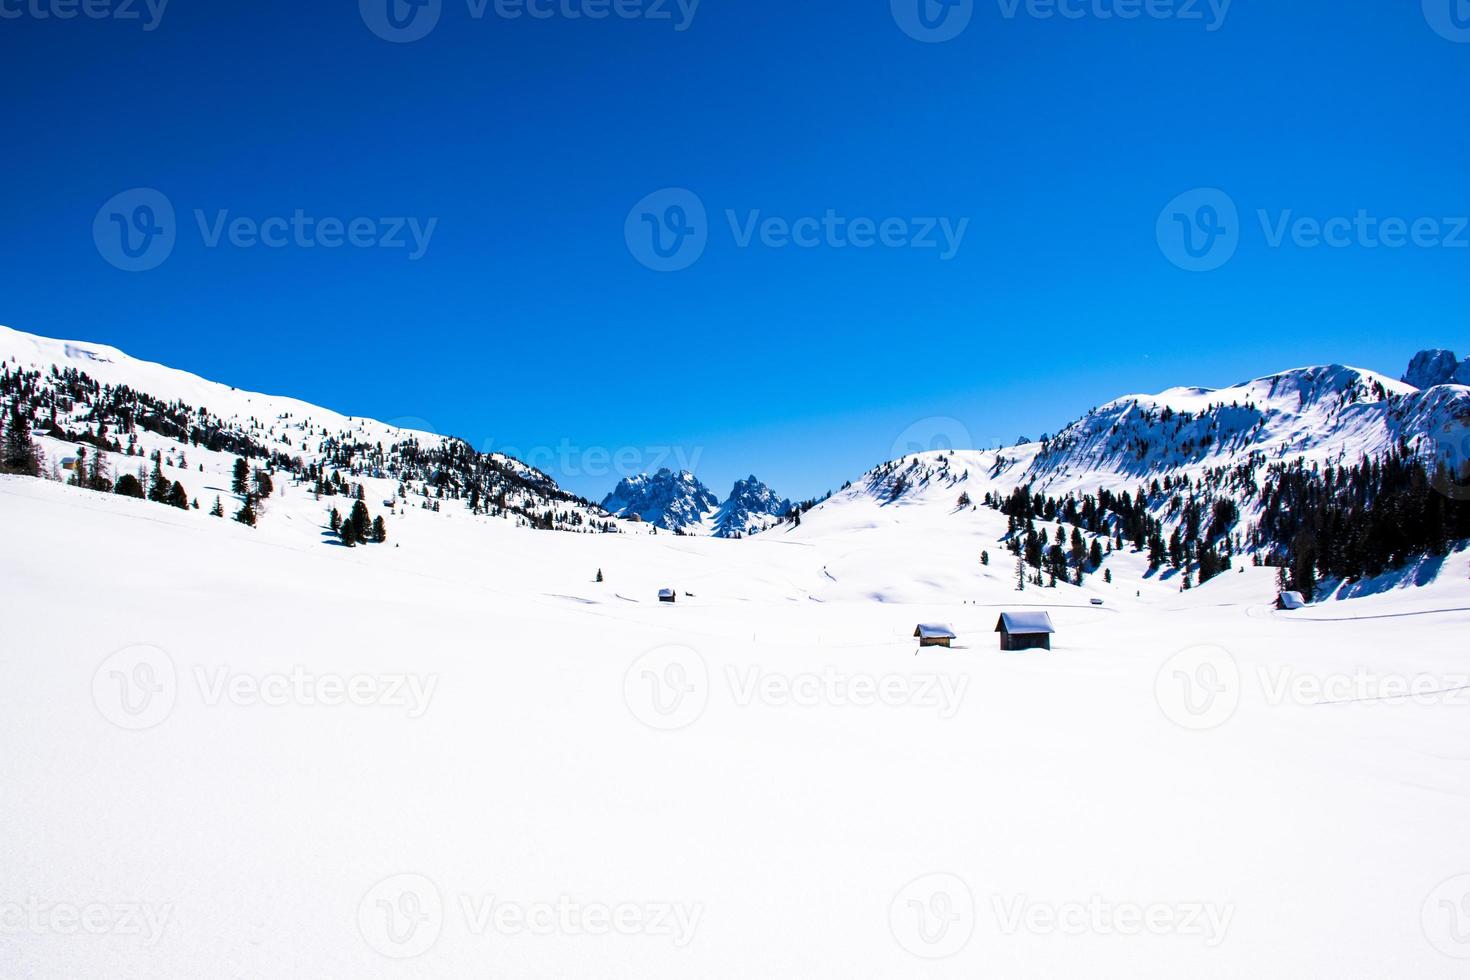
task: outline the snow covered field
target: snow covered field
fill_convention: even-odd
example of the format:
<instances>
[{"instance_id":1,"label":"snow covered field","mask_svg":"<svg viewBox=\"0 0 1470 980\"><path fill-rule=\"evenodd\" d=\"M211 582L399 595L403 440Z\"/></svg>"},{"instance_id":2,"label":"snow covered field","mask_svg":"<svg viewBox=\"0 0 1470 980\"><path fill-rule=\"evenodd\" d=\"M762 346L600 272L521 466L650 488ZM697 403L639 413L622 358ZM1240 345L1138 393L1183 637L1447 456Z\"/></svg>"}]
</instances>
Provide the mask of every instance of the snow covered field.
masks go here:
<instances>
[{"instance_id":1,"label":"snow covered field","mask_svg":"<svg viewBox=\"0 0 1470 980\"><path fill-rule=\"evenodd\" d=\"M1270 608L1270 570L1233 571L1188 592L1126 572L1133 555L1113 555L1117 583L1016 592L1010 558L995 542L1005 518L982 509L961 531L925 510L856 499L816 510L801 527L746 540L537 533L499 521L405 509L392 517L390 544L349 550L322 541L320 507L304 486L283 486L254 531L207 515L35 480L0 477L0 581L7 611L0 649L0 975L26 977L386 976L1460 977L1470 966L1470 684L1468 556L1452 554L1434 584L1284 614ZM1000 653L992 630L999 609L1047 607L1059 629L1052 652ZM957 647L917 652L911 631L922 620L952 623ZM207 508L222 467L189 486ZM661 586L679 589L677 605L653 601Z\"/></svg>"}]
</instances>

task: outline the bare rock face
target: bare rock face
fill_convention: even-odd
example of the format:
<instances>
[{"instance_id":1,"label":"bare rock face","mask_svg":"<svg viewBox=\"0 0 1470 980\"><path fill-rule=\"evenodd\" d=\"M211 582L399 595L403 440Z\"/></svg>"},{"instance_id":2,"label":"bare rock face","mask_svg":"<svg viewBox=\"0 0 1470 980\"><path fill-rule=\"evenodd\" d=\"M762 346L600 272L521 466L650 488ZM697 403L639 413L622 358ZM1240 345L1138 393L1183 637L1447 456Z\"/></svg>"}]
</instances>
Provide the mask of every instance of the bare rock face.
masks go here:
<instances>
[{"instance_id":1,"label":"bare rock face","mask_svg":"<svg viewBox=\"0 0 1470 980\"><path fill-rule=\"evenodd\" d=\"M1429 349L1416 353L1410 363L1408 370L1401 380L1422 390L1436 385L1448 383L1454 380L1458 383L1470 383L1470 357L1463 363L1458 363L1454 352L1442 349ZM1457 374L1466 380L1457 380Z\"/></svg>"}]
</instances>

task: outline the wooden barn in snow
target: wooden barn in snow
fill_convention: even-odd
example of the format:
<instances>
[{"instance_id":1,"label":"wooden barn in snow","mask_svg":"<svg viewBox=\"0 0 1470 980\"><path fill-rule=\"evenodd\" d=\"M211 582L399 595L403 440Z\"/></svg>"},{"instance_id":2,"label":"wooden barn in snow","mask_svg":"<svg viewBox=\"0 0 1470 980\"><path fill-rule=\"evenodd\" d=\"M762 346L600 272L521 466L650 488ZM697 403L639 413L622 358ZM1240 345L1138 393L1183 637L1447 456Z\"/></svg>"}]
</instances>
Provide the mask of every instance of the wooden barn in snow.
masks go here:
<instances>
[{"instance_id":1,"label":"wooden barn in snow","mask_svg":"<svg viewBox=\"0 0 1470 980\"><path fill-rule=\"evenodd\" d=\"M658 601L662 603L676 603L677 597L676 590L669 588L664 588L659 590L658 595Z\"/></svg>"},{"instance_id":2,"label":"wooden barn in snow","mask_svg":"<svg viewBox=\"0 0 1470 980\"><path fill-rule=\"evenodd\" d=\"M942 646L946 648L950 647L952 640L957 637L952 628L944 624L918 624L913 635L920 640L920 647Z\"/></svg>"},{"instance_id":3,"label":"wooden barn in snow","mask_svg":"<svg viewBox=\"0 0 1470 980\"><path fill-rule=\"evenodd\" d=\"M1007 651L1016 651L1030 649L1051 649L1051 636L1055 631L1047 612L1042 611L1028 612L1012 612L1002 613L995 629L1000 635L1000 649Z\"/></svg>"},{"instance_id":4,"label":"wooden barn in snow","mask_svg":"<svg viewBox=\"0 0 1470 980\"><path fill-rule=\"evenodd\" d=\"M1302 593L1298 591L1282 591L1278 596L1276 604L1276 608L1280 610L1294 610L1304 608L1307 603Z\"/></svg>"}]
</instances>

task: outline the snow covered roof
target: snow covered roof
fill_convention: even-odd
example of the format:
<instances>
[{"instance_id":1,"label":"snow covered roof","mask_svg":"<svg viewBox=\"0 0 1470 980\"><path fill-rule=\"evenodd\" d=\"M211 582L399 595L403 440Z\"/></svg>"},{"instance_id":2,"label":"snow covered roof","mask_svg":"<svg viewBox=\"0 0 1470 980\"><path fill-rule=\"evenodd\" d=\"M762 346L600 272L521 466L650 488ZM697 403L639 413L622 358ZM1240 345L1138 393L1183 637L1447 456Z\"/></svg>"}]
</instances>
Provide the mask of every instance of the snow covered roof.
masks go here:
<instances>
[{"instance_id":1,"label":"snow covered roof","mask_svg":"<svg viewBox=\"0 0 1470 980\"><path fill-rule=\"evenodd\" d=\"M923 638L944 638L955 639L956 635L950 626L943 624L918 624L913 636Z\"/></svg>"},{"instance_id":2,"label":"snow covered roof","mask_svg":"<svg viewBox=\"0 0 1470 980\"><path fill-rule=\"evenodd\" d=\"M1032 612L1010 612L1002 613L994 632L1004 632L1012 634L1053 634L1055 630L1047 612L1042 611Z\"/></svg>"},{"instance_id":3,"label":"snow covered roof","mask_svg":"<svg viewBox=\"0 0 1470 980\"><path fill-rule=\"evenodd\" d=\"M1306 601L1302 593L1297 591L1285 591L1280 594L1281 605L1287 609L1297 609L1306 606Z\"/></svg>"},{"instance_id":4,"label":"snow covered roof","mask_svg":"<svg viewBox=\"0 0 1470 980\"><path fill-rule=\"evenodd\" d=\"M663 588L659 590L658 595L661 598L668 598L676 596L675 590L668 588Z\"/></svg>"}]
</instances>

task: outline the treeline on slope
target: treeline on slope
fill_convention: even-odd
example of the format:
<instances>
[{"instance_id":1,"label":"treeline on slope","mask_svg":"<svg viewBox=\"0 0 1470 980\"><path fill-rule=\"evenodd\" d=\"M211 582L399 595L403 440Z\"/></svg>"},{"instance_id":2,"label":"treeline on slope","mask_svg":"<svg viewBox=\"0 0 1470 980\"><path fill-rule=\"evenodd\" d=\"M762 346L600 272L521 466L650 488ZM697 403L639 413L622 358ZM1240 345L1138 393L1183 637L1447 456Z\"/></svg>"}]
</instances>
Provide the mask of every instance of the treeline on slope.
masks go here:
<instances>
[{"instance_id":1,"label":"treeline on slope","mask_svg":"<svg viewBox=\"0 0 1470 980\"><path fill-rule=\"evenodd\" d=\"M155 499L153 474L124 475L114 484L104 472L106 463L101 451L141 457L137 433L148 432L180 444L238 456L259 475L282 474L314 485L319 496L340 492L348 484L341 475L397 479L399 496L406 500L410 489L424 497L422 506L436 511L444 500L463 501L474 513L517 518L532 528L606 533L619 531L616 521L583 514L596 508L583 499L564 491L546 474L502 457L476 451L463 441L451 439L426 447L412 437L386 448L382 444L351 441L320 428L298 433L298 441L319 440L320 462L267 447L259 436L267 427L250 418L251 432L182 401L166 401L125 385L104 385L77 368L52 366L48 372L22 368L0 362L0 399L9 406L5 440L0 446L0 470L34 476L60 476L48 471L30 435L42 434L95 451L77 454L81 486L136 495L135 480L146 498ZM244 523L253 523L261 493L243 493ZM289 430L275 439L294 448ZM178 503L171 484L164 501Z\"/></svg>"},{"instance_id":2,"label":"treeline on slope","mask_svg":"<svg viewBox=\"0 0 1470 980\"><path fill-rule=\"evenodd\" d=\"M1402 445L1380 458L1364 459L1352 466L1307 467L1300 462L1274 466L1262 493L1259 539L1272 552L1268 563L1283 566L1285 583L1311 600L1321 579L1346 580L1376 576L1425 557L1443 557L1470 536L1470 461L1464 462L1459 473L1450 473L1442 462L1431 472L1421 458Z\"/></svg>"},{"instance_id":3,"label":"treeline on slope","mask_svg":"<svg viewBox=\"0 0 1470 980\"><path fill-rule=\"evenodd\" d=\"M1271 464L1259 478L1257 455L1233 467L1212 469L1195 481L1186 475L1164 477L1133 493L1050 497L1022 485L1006 496L987 494L985 504L1008 515L1010 549L1034 570L1065 578L1067 568L1097 567L1095 550L1084 564L1075 530L1069 553L1059 556L1062 542L1048 542L1036 521L1057 521L1111 539L1115 547L1148 553L1150 570L1168 566L1181 571L1187 589L1192 570L1203 583L1231 567L1233 556L1250 552L1253 563L1281 567L1280 584L1314 599L1321 580L1351 581L1399 569L1418 559L1446 555L1460 542L1470 539L1470 500L1457 491L1470 488L1470 461L1454 474L1439 463L1433 471L1405 444L1379 458L1362 458L1356 465L1308 465L1303 461ZM1241 528L1241 505L1253 506L1258 514L1252 526Z\"/></svg>"},{"instance_id":4,"label":"treeline on slope","mask_svg":"<svg viewBox=\"0 0 1470 980\"><path fill-rule=\"evenodd\" d=\"M1242 544L1232 533L1239 519L1239 508L1230 498L1195 494L1187 476L1169 477L1154 482L1151 489L1119 494L1101 488L1096 496L1054 498L1034 491L1029 485L1018 486L1007 496L987 492L984 505L1008 515L1007 546L1034 573L1031 582L1039 585L1044 571L1053 583L1059 579L1081 584L1086 573L1097 571L1107 553L1130 546L1137 552L1148 552L1151 572L1166 566L1182 573L1184 589L1192 587L1194 572L1202 583L1231 568L1234 556ZM1048 531L1037 527L1038 520L1073 526L1070 539L1064 543L1060 526L1055 540L1048 541ZM1165 517L1173 517L1174 527L1169 531ZM1089 547L1081 531L1093 536Z\"/></svg>"}]
</instances>

